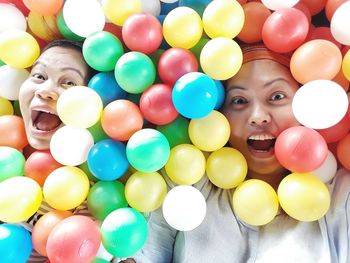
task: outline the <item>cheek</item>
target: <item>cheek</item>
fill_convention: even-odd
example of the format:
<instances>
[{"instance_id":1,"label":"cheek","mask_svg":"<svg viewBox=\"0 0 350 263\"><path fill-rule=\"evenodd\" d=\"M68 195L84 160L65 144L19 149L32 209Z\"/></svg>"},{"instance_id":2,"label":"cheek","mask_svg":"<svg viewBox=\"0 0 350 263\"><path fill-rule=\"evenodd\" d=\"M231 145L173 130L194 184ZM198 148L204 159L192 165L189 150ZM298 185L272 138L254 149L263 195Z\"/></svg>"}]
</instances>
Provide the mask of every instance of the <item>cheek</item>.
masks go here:
<instances>
[{"instance_id":1,"label":"cheek","mask_svg":"<svg viewBox=\"0 0 350 263\"><path fill-rule=\"evenodd\" d=\"M29 85L25 82L24 82L21 87L20 91L19 92L19 103L22 115L27 115L29 108L30 103L34 96L34 89Z\"/></svg>"},{"instance_id":2,"label":"cheek","mask_svg":"<svg viewBox=\"0 0 350 263\"><path fill-rule=\"evenodd\" d=\"M275 123L277 123L277 124L281 130L284 130L291 127L300 125L300 124L296 119L294 116L291 108L288 108L276 113L274 117Z\"/></svg>"}]
</instances>

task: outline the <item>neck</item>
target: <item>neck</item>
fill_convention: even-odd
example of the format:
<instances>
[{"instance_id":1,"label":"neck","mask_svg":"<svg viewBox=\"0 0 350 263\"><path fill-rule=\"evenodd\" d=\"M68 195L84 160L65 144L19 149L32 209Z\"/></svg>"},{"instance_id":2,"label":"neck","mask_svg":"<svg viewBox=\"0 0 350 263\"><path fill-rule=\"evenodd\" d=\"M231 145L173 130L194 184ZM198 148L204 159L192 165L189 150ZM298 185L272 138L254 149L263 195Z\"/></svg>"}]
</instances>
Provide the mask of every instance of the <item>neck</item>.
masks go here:
<instances>
[{"instance_id":1,"label":"neck","mask_svg":"<svg viewBox=\"0 0 350 263\"><path fill-rule=\"evenodd\" d=\"M274 173L264 174L257 173L249 170L247 176L248 179L258 179L266 182L269 184L277 191L279 185L282 179L288 174L289 174L289 171L287 170L278 171Z\"/></svg>"}]
</instances>

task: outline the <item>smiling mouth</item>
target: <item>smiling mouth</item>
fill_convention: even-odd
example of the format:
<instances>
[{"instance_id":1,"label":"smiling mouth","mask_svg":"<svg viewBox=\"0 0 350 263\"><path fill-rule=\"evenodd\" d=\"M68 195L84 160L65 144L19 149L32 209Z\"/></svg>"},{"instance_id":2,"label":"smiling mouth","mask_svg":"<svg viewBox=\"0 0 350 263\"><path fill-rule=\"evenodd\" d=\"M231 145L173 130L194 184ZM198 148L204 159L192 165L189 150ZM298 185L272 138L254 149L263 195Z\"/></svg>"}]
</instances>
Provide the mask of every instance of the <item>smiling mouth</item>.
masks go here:
<instances>
[{"instance_id":1,"label":"smiling mouth","mask_svg":"<svg viewBox=\"0 0 350 263\"><path fill-rule=\"evenodd\" d=\"M251 136L247 139L247 143L249 147L249 148L257 152L265 153L266 152L270 152L274 147L276 139L275 137L267 135L253 135L255 136Z\"/></svg>"},{"instance_id":2,"label":"smiling mouth","mask_svg":"<svg viewBox=\"0 0 350 263\"><path fill-rule=\"evenodd\" d=\"M32 113L32 119L33 127L38 130L47 132L52 131L59 127L62 123L62 122L56 113L49 112L37 110L33 110Z\"/></svg>"}]
</instances>

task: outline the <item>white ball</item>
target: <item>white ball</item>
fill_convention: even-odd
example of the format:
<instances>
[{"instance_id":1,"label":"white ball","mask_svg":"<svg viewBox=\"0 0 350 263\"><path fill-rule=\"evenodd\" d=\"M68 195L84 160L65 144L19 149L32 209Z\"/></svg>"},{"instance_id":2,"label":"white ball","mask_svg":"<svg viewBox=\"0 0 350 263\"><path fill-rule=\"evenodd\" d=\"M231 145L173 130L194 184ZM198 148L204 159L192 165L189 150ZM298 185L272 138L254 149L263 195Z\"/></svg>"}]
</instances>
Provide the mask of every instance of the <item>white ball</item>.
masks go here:
<instances>
[{"instance_id":1,"label":"white ball","mask_svg":"<svg viewBox=\"0 0 350 263\"><path fill-rule=\"evenodd\" d=\"M144 12L150 14L154 16L159 16L161 11L161 7L160 2L159 0L141 0L142 8L142 12Z\"/></svg>"},{"instance_id":2,"label":"white ball","mask_svg":"<svg viewBox=\"0 0 350 263\"><path fill-rule=\"evenodd\" d=\"M294 96L292 104L293 113L298 121L305 126L314 129L324 129L333 126L342 120L346 113L348 108L348 98L346 93L340 85L330 80L313 80L300 87Z\"/></svg>"},{"instance_id":3,"label":"white ball","mask_svg":"<svg viewBox=\"0 0 350 263\"><path fill-rule=\"evenodd\" d=\"M179 185L170 190L164 199L162 207L163 215L167 223L172 227L180 231L189 231L194 229L200 225L204 219L206 214L206 203L204 198L201 192L195 188L191 186L185 185Z\"/></svg>"},{"instance_id":4,"label":"white ball","mask_svg":"<svg viewBox=\"0 0 350 263\"><path fill-rule=\"evenodd\" d=\"M300 1L298 0L261 0L261 1L268 9L273 10L277 10L283 8L289 8L294 6Z\"/></svg>"},{"instance_id":5,"label":"white ball","mask_svg":"<svg viewBox=\"0 0 350 263\"><path fill-rule=\"evenodd\" d=\"M26 19L25 18L21 11L18 10L14 5L8 4L0 4L0 33L6 31L4 30L16 29L24 31L26 31L27 27Z\"/></svg>"},{"instance_id":6,"label":"white ball","mask_svg":"<svg viewBox=\"0 0 350 263\"><path fill-rule=\"evenodd\" d=\"M337 8L332 17L330 25L331 32L334 38L340 43L346 45L350 45L350 33L349 35L350 29L350 1L346 1L341 5Z\"/></svg>"},{"instance_id":7,"label":"white ball","mask_svg":"<svg viewBox=\"0 0 350 263\"><path fill-rule=\"evenodd\" d=\"M174 3L179 1L177 0L160 0L161 2L166 3Z\"/></svg>"},{"instance_id":8,"label":"white ball","mask_svg":"<svg viewBox=\"0 0 350 263\"><path fill-rule=\"evenodd\" d=\"M19 91L22 84L28 77L29 76L29 72L27 70L23 69L16 69L8 65L4 65L0 67L0 97L2 97L9 100L18 100L19 96Z\"/></svg>"},{"instance_id":9,"label":"white ball","mask_svg":"<svg viewBox=\"0 0 350 263\"><path fill-rule=\"evenodd\" d=\"M326 183L330 181L335 175L337 171L337 163L336 159L332 153L333 152L328 151L328 153L327 157L320 167L310 173L318 177L322 182Z\"/></svg>"},{"instance_id":10,"label":"white ball","mask_svg":"<svg viewBox=\"0 0 350 263\"><path fill-rule=\"evenodd\" d=\"M75 166L79 165L83 163L87 160L88 154L91 148L94 144L93 137L90 132L86 129L75 127L67 126L63 126L56 131L53 135L50 142L50 149L51 153L55 160L64 165L71 166Z\"/></svg>"},{"instance_id":11,"label":"white ball","mask_svg":"<svg viewBox=\"0 0 350 263\"><path fill-rule=\"evenodd\" d=\"M66 23L70 30L79 36L86 37L95 32L98 32L103 30L105 23L105 17L101 4L96 0L66 0L63 9L63 16Z\"/></svg>"}]
</instances>

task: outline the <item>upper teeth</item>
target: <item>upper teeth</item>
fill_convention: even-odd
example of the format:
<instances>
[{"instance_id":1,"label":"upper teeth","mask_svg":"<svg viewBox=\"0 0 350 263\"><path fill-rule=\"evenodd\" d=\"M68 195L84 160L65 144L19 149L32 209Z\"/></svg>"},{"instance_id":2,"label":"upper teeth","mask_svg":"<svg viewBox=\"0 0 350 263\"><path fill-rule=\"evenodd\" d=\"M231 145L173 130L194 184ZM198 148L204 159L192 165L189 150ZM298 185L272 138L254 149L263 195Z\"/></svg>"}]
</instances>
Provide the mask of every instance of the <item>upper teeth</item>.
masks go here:
<instances>
[{"instance_id":1,"label":"upper teeth","mask_svg":"<svg viewBox=\"0 0 350 263\"><path fill-rule=\"evenodd\" d=\"M264 134L260 135L253 135L248 138L248 139L255 140L262 140L275 139L275 137L270 135Z\"/></svg>"}]
</instances>

